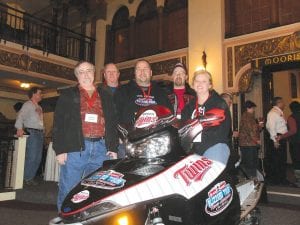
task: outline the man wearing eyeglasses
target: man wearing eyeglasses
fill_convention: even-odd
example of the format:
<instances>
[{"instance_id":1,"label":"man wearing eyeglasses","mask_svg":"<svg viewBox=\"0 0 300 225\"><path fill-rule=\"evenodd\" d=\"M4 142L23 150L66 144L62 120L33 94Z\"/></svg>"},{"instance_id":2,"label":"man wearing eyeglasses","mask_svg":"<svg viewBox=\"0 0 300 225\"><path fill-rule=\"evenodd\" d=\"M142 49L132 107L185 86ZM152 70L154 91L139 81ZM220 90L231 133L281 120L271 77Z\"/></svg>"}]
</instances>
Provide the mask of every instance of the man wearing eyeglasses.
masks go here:
<instances>
[{"instance_id":1,"label":"man wearing eyeglasses","mask_svg":"<svg viewBox=\"0 0 300 225\"><path fill-rule=\"evenodd\" d=\"M167 96L167 93L155 82L151 80L152 76L152 72L150 64L147 60L141 59L136 62L135 67L135 80L131 80L128 84L122 86L116 91L115 98L115 102L117 110L118 118L119 123L124 124L133 124L137 112L140 108L145 107L152 105L162 105L168 107L172 112L172 106Z\"/></svg>"},{"instance_id":2,"label":"man wearing eyeglasses","mask_svg":"<svg viewBox=\"0 0 300 225\"><path fill-rule=\"evenodd\" d=\"M59 190L57 204L58 210L60 211L64 199L72 188L85 176L102 166L103 161L108 159L117 157L117 153L118 140L116 126L116 117L114 111L114 106L111 98L108 92L103 89L94 87L95 66L88 62L79 62L75 67L74 72L78 81L78 85L64 90L61 93L57 103L54 115L53 138L53 148L57 154L56 159L61 166L60 171Z\"/></svg>"}]
</instances>

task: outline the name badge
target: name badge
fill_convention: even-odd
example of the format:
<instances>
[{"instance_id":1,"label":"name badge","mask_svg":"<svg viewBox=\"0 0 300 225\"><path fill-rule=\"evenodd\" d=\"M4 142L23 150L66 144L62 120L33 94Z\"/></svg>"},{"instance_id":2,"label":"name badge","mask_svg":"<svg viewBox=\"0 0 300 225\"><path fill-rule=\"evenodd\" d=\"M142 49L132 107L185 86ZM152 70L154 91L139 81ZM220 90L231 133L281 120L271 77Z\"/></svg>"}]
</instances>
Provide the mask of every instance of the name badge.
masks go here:
<instances>
[{"instance_id":1,"label":"name badge","mask_svg":"<svg viewBox=\"0 0 300 225\"><path fill-rule=\"evenodd\" d=\"M96 123L97 123L98 119L98 115L96 114L91 114L87 113L86 115L85 113L85 122Z\"/></svg>"}]
</instances>

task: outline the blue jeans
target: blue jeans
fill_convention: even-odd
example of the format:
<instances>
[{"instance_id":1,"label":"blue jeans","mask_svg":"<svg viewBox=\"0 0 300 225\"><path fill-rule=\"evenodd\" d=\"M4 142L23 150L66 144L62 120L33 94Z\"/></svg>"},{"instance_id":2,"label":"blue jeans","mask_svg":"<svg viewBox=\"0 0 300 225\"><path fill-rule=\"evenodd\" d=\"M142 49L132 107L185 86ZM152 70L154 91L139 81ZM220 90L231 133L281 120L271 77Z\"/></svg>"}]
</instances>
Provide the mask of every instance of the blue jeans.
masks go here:
<instances>
[{"instance_id":1,"label":"blue jeans","mask_svg":"<svg viewBox=\"0 0 300 225\"><path fill-rule=\"evenodd\" d=\"M35 176L41 162L43 147L44 136L42 131L35 130L31 129L27 130L30 134L27 139L26 142L25 167L24 165L24 180L27 181L34 179Z\"/></svg>"},{"instance_id":2,"label":"blue jeans","mask_svg":"<svg viewBox=\"0 0 300 225\"><path fill-rule=\"evenodd\" d=\"M58 196L57 203L58 210L60 212L63 201L72 188L80 182L82 178L88 175L103 165L103 161L110 159L106 154L107 152L104 139L96 142L93 142L85 140L85 148L81 152L79 151L67 153L67 159L64 166L63 164L60 168L60 175Z\"/></svg>"},{"instance_id":3,"label":"blue jeans","mask_svg":"<svg viewBox=\"0 0 300 225\"><path fill-rule=\"evenodd\" d=\"M205 151L203 155L204 156L209 159L217 161L222 163L225 165L226 165L230 155L230 150L227 144L223 143L219 143L212 146Z\"/></svg>"}]
</instances>

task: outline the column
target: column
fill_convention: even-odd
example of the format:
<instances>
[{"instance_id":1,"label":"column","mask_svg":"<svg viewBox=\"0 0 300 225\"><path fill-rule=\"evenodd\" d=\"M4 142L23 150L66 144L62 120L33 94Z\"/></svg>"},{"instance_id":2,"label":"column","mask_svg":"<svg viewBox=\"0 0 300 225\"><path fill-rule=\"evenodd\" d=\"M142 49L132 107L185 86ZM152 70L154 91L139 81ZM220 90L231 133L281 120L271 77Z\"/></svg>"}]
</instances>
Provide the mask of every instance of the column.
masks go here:
<instances>
[{"instance_id":1,"label":"column","mask_svg":"<svg viewBox=\"0 0 300 225\"><path fill-rule=\"evenodd\" d=\"M188 57L189 61L188 62L189 74L193 74L196 69L202 65L201 57L204 50L207 56L207 65L206 69L212 74L213 82L213 88L219 92L223 92L223 81L225 77L225 73L222 56L223 54L223 42L225 30L224 15L224 1L209 1L189 0L188 7L188 34L189 40ZM192 78L190 75L190 82Z\"/></svg>"},{"instance_id":2,"label":"column","mask_svg":"<svg viewBox=\"0 0 300 225\"><path fill-rule=\"evenodd\" d=\"M100 81L101 75L100 73L102 68L103 68L105 60L105 55L106 45L105 47L106 41L106 23L103 19L99 19L96 23L96 39L97 41L95 45L95 57L96 75L96 81Z\"/></svg>"}]
</instances>

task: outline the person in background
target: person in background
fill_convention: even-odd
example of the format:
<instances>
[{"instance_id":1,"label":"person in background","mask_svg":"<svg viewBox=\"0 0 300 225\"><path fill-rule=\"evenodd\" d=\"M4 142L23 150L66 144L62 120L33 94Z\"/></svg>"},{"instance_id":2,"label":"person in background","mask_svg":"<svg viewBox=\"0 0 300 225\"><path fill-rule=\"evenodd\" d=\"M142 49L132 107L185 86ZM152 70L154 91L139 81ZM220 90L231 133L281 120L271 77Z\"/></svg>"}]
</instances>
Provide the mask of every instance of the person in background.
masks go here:
<instances>
[{"instance_id":1,"label":"person in background","mask_svg":"<svg viewBox=\"0 0 300 225\"><path fill-rule=\"evenodd\" d=\"M291 183L286 179L286 172L287 154L286 149L287 151L287 141L284 139L278 140L278 136L284 134L288 131L286 121L283 114L283 110L285 106L285 104L282 97L274 97L272 103L273 106L267 115L266 129L268 130L270 137L269 141L270 147L270 154L271 160L270 171L268 175L269 180L271 184L278 184L287 185Z\"/></svg>"},{"instance_id":2,"label":"person in background","mask_svg":"<svg viewBox=\"0 0 300 225\"><path fill-rule=\"evenodd\" d=\"M186 81L188 77L187 74L187 70L185 66L181 63L177 63L174 67L172 74L172 80L173 80L172 84L168 88L168 96L173 106L174 113L179 120L181 117L181 112L185 105L190 102L191 99L195 98L195 92L189 85Z\"/></svg>"},{"instance_id":3,"label":"person in background","mask_svg":"<svg viewBox=\"0 0 300 225\"><path fill-rule=\"evenodd\" d=\"M241 154L241 165L245 170L246 174L251 178L256 178L256 171L258 168L258 149L261 144L260 137L260 128L255 118L255 112L256 104L249 100L244 103L246 110L242 115L240 120L239 133L239 143Z\"/></svg>"},{"instance_id":4,"label":"person in background","mask_svg":"<svg viewBox=\"0 0 300 225\"><path fill-rule=\"evenodd\" d=\"M17 130L17 136L22 137L25 133L29 135L26 142L25 164L24 171L24 185L36 185L39 183L34 179L38 169L41 162L42 156L44 137L44 131L43 112L42 107L38 104L42 99L42 90L37 87L32 87L28 92L28 96L30 100L26 101L22 106L20 110L17 115L15 126Z\"/></svg>"},{"instance_id":5,"label":"person in background","mask_svg":"<svg viewBox=\"0 0 300 225\"><path fill-rule=\"evenodd\" d=\"M109 63L104 66L103 74L104 78L104 81L101 85L100 83L100 88L102 88L106 90L110 95L111 97L111 101L114 101L114 95L116 91L119 86L119 80L120 74L119 70L115 64L113 63ZM120 139L120 143L118 147L118 158L125 158L125 148L124 143L123 145Z\"/></svg>"},{"instance_id":6,"label":"person in background","mask_svg":"<svg viewBox=\"0 0 300 225\"><path fill-rule=\"evenodd\" d=\"M119 86L119 78L120 74L119 70L115 64L113 63L109 63L105 65L103 71L104 81L101 85L100 83L100 87L105 89L106 90L113 96L115 92Z\"/></svg>"},{"instance_id":7,"label":"person in background","mask_svg":"<svg viewBox=\"0 0 300 225\"><path fill-rule=\"evenodd\" d=\"M149 61L143 59L136 61L135 68L135 79L117 89L115 96L115 104L117 109L118 119L119 124L134 124L135 116L139 109L145 107L153 105L160 105L165 106L173 112L171 104L166 93L163 88L159 86L155 81L151 81L152 76L152 72Z\"/></svg>"},{"instance_id":8,"label":"person in background","mask_svg":"<svg viewBox=\"0 0 300 225\"><path fill-rule=\"evenodd\" d=\"M186 121L190 119L194 119L205 115L209 110L216 109L222 110L224 114L225 118L218 126L210 127L202 131L194 140L193 147L193 151L198 154L205 156L210 159L218 161L226 165L230 155L229 142L229 135L231 124L231 117L229 109L226 103L219 95L216 91L212 89L212 79L211 75L208 71L204 70L200 70L195 72L193 77L192 86L196 93L196 98L190 101L184 108L181 113L182 121Z\"/></svg>"},{"instance_id":9,"label":"person in background","mask_svg":"<svg viewBox=\"0 0 300 225\"><path fill-rule=\"evenodd\" d=\"M14 104L13 107L16 113L18 113L21 109L23 105L23 103L22 102L18 102Z\"/></svg>"},{"instance_id":10,"label":"person in background","mask_svg":"<svg viewBox=\"0 0 300 225\"><path fill-rule=\"evenodd\" d=\"M103 89L94 87L95 66L87 61L81 61L75 67L74 72L78 82L77 86L66 89L62 91L56 105L54 114L53 137L53 148L56 153L56 158L60 166L60 175L58 196L57 205L59 212L64 199L72 188L85 176L102 166L103 161L112 158L117 158L117 153L118 140L116 127L117 123L114 111L114 106L109 93Z\"/></svg>"},{"instance_id":11,"label":"person in background","mask_svg":"<svg viewBox=\"0 0 300 225\"><path fill-rule=\"evenodd\" d=\"M288 132L285 133L281 135L277 138L278 141L286 139L290 140L289 141L289 148L293 166L294 171L297 179L300 179L300 103L296 101L294 101L289 104L289 107L292 113L291 114L288 118L287 122L288 126Z\"/></svg>"}]
</instances>

